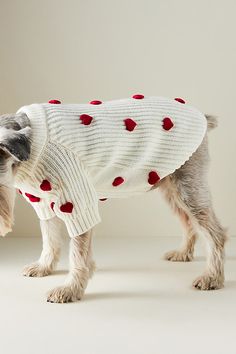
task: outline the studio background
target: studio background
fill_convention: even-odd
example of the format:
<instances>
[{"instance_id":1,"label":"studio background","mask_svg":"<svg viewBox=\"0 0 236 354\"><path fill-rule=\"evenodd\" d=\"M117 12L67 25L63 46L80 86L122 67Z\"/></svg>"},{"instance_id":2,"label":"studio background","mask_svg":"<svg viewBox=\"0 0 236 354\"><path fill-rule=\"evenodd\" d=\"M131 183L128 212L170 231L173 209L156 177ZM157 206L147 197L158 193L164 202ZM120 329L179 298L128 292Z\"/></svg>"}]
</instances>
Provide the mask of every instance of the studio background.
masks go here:
<instances>
[{"instance_id":1,"label":"studio background","mask_svg":"<svg viewBox=\"0 0 236 354\"><path fill-rule=\"evenodd\" d=\"M108 100L129 97L136 93L172 97L182 97L189 103L205 113L213 114L219 117L219 127L210 133L209 139L211 160L209 178L215 210L223 225L228 227L230 236L236 236L236 217L235 210L236 198L235 183L236 177L235 156L236 146L235 81L236 46L235 35L236 28L235 17L236 6L235 1L211 1L125 0L115 1L43 0L39 2L35 0L0 0L0 113L10 113L27 104L45 102L51 99L58 99L65 103L84 103L93 99ZM103 222L96 227L97 236L117 237L122 236L181 236L182 230L179 223L157 191L133 198L122 200L109 200L99 205ZM33 209L18 195L15 210L15 225L11 236L39 237L40 233L37 217Z\"/></svg>"}]
</instances>

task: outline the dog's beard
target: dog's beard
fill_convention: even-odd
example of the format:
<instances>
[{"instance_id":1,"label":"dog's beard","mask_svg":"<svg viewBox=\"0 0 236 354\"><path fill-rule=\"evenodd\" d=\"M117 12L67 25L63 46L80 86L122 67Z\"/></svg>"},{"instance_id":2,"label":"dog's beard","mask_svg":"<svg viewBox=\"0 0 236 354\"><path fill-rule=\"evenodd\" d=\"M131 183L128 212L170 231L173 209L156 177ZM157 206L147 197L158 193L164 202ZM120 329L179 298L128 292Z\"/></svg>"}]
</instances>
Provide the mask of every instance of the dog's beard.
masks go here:
<instances>
[{"instance_id":1,"label":"dog's beard","mask_svg":"<svg viewBox=\"0 0 236 354\"><path fill-rule=\"evenodd\" d=\"M15 189L4 186L0 186L0 235L3 236L12 231L13 218L13 214L15 195Z\"/></svg>"}]
</instances>

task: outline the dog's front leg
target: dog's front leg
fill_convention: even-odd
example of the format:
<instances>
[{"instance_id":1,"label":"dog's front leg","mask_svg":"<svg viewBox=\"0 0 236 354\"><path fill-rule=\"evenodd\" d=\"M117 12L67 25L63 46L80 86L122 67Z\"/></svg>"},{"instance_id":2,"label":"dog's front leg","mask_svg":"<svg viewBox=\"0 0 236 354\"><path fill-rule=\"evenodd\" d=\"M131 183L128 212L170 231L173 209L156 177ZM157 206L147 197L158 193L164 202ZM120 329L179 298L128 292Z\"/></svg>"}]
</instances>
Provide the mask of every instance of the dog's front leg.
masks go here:
<instances>
[{"instance_id":1,"label":"dog's front leg","mask_svg":"<svg viewBox=\"0 0 236 354\"><path fill-rule=\"evenodd\" d=\"M55 268L56 264L59 259L61 243L61 232L62 222L56 215L54 218L47 220L40 220L41 234L42 232L43 247L41 255L38 261L26 266L23 271L23 275L27 276L36 277L42 277L50 274Z\"/></svg>"},{"instance_id":2,"label":"dog's front leg","mask_svg":"<svg viewBox=\"0 0 236 354\"><path fill-rule=\"evenodd\" d=\"M94 266L94 264L91 258L91 238L92 234L91 230L70 240L70 271L67 278L64 286L57 287L48 293L47 301L50 302L60 303L71 302L79 300L82 298L90 276Z\"/></svg>"}]
</instances>

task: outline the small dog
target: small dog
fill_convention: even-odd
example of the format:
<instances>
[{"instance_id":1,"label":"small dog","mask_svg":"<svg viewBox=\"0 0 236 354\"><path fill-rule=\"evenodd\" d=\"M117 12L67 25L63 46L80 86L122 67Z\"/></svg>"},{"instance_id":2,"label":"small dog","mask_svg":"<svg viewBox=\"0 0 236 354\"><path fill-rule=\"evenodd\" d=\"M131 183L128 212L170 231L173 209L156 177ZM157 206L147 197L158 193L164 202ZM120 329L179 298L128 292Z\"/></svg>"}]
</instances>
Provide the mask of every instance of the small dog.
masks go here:
<instances>
[{"instance_id":1,"label":"small dog","mask_svg":"<svg viewBox=\"0 0 236 354\"><path fill-rule=\"evenodd\" d=\"M207 127L203 137L195 150L179 162L172 173L164 172L159 176L154 170L150 172L145 185L146 190L152 190L158 187L162 192L175 213L179 216L185 230L185 235L182 247L178 250L168 252L164 258L170 261L181 261L186 262L192 260L196 238L200 233L204 236L208 247L207 266L205 273L196 279L193 283L194 288L205 290L222 289L224 282L224 245L227 238L225 229L221 225L214 213L207 181L207 173L209 161L207 136L207 132L217 126L215 117L202 115ZM1 200L0 223L0 232L2 236L11 231L14 220L13 213L16 189L25 183L22 171L34 171L36 164L34 145L36 141L40 142L43 138L44 130L38 131L25 110L21 110L14 114L8 114L0 116L0 196ZM75 160L71 157L70 153L64 154L63 164L58 167L57 162L58 151L63 142L59 141L56 149L55 144L51 144L47 157L47 161L56 161L57 176L50 175L52 180L44 179L40 185L42 196L46 193L51 193L46 201L50 204L51 210L45 203L40 211L36 209L43 197L32 194L35 190L19 191L35 208L39 215L43 242L43 249L39 260L25 267L22 274L31 277L40 277L49 275L54 269L59 259L61 227L64 221L67 225L67 216L72 214L74 205L68 201L69 185L64 186L63 167L70 170ZM67 228L72 237L70 243L70 271L64 285L56 288L48 293L47 301L61 303L80 300L84 293L88 280L92 276L95 269L91 248L92 230L85 226L79 229ZM84 113L79 115L75 111L74 106L70 107L70 114L66 114L63 107L60 115L66 115L67 125L73 127L80 122L80 129L85 129L91 136L93 129L91 122L99 119L108 109L101 111L101 101L93 101L88 105L81 105ZM152 100L147 106L141 106L135 102L132 107L134 113L131 118L123 119L124 134L130 139L135 128L138 133L137 123L141 127L140 111L143 120L144 112L149 109L149 105L159 101ZM179 115L176 119L176 129L187 113L176 105L186 103L177 98L174 104L167 100L162 102L172 111L171 117ZM160 138L173 128L174 124L169 116L164 118L161 110L162 128L153 134ZM55 107L60 101L51 101L43 107L51 114L51 121L47 122L47 129L50 131L55 114L51 107ZM116 188L125 182L124 178L120 176L114 179L112 187ZM64 188L63 197L59 204L58 191L63 184ZM40 170L49 176L46 163ZM104 187L98 198L107 198ZM122 112L124 102L119 100L119 106L115 105L114 112L122 105ZM151 154L145 150L145 164ZM76 191L79 202L83 204L83 199L80 199L79 191ZM134 99L139 100L145 97L137 94ZM150 114L145 118L145 122L150 122ZM134 177L133 167L128 177ZM133 113L129 106L128 117ZM55 194L52 189L52 184L55 184ZM148 135L148 141L152 140L152 136ZM92 225L100 221L98 217ZM115 135L111 141L115 144ZM111 144L108 150L113 152ZM152 105L151 115L155 110ZM138 149L137 141L134 149ZM111 188L110 196L114 196ZM41 211L46 213L40 217ZM58 134L63 130L57 129ZM153 124L157 124L156 118ZM136 163L140 164L139 158Z\"/></svg>"}]
</instances>

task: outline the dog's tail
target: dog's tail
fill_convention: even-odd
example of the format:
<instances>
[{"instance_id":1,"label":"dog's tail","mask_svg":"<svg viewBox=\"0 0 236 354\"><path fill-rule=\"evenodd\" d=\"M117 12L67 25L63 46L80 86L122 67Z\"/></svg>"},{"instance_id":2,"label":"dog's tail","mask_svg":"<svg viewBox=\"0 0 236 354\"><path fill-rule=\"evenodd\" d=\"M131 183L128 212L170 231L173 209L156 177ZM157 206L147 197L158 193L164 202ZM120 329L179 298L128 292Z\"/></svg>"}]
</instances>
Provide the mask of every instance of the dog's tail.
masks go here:
<instances>
[{"instance_id":1,"label":"dog's tail","mask_svg":"<svg viewBox=\"0 0 236 354\"><path fill-rule=\"evenodd\" d=\"M209 131L217 127L218 126L218 122L216 117L211 115L205 115L205 116L207 120L207 130Z\"/></svg>"}]
</instances>

